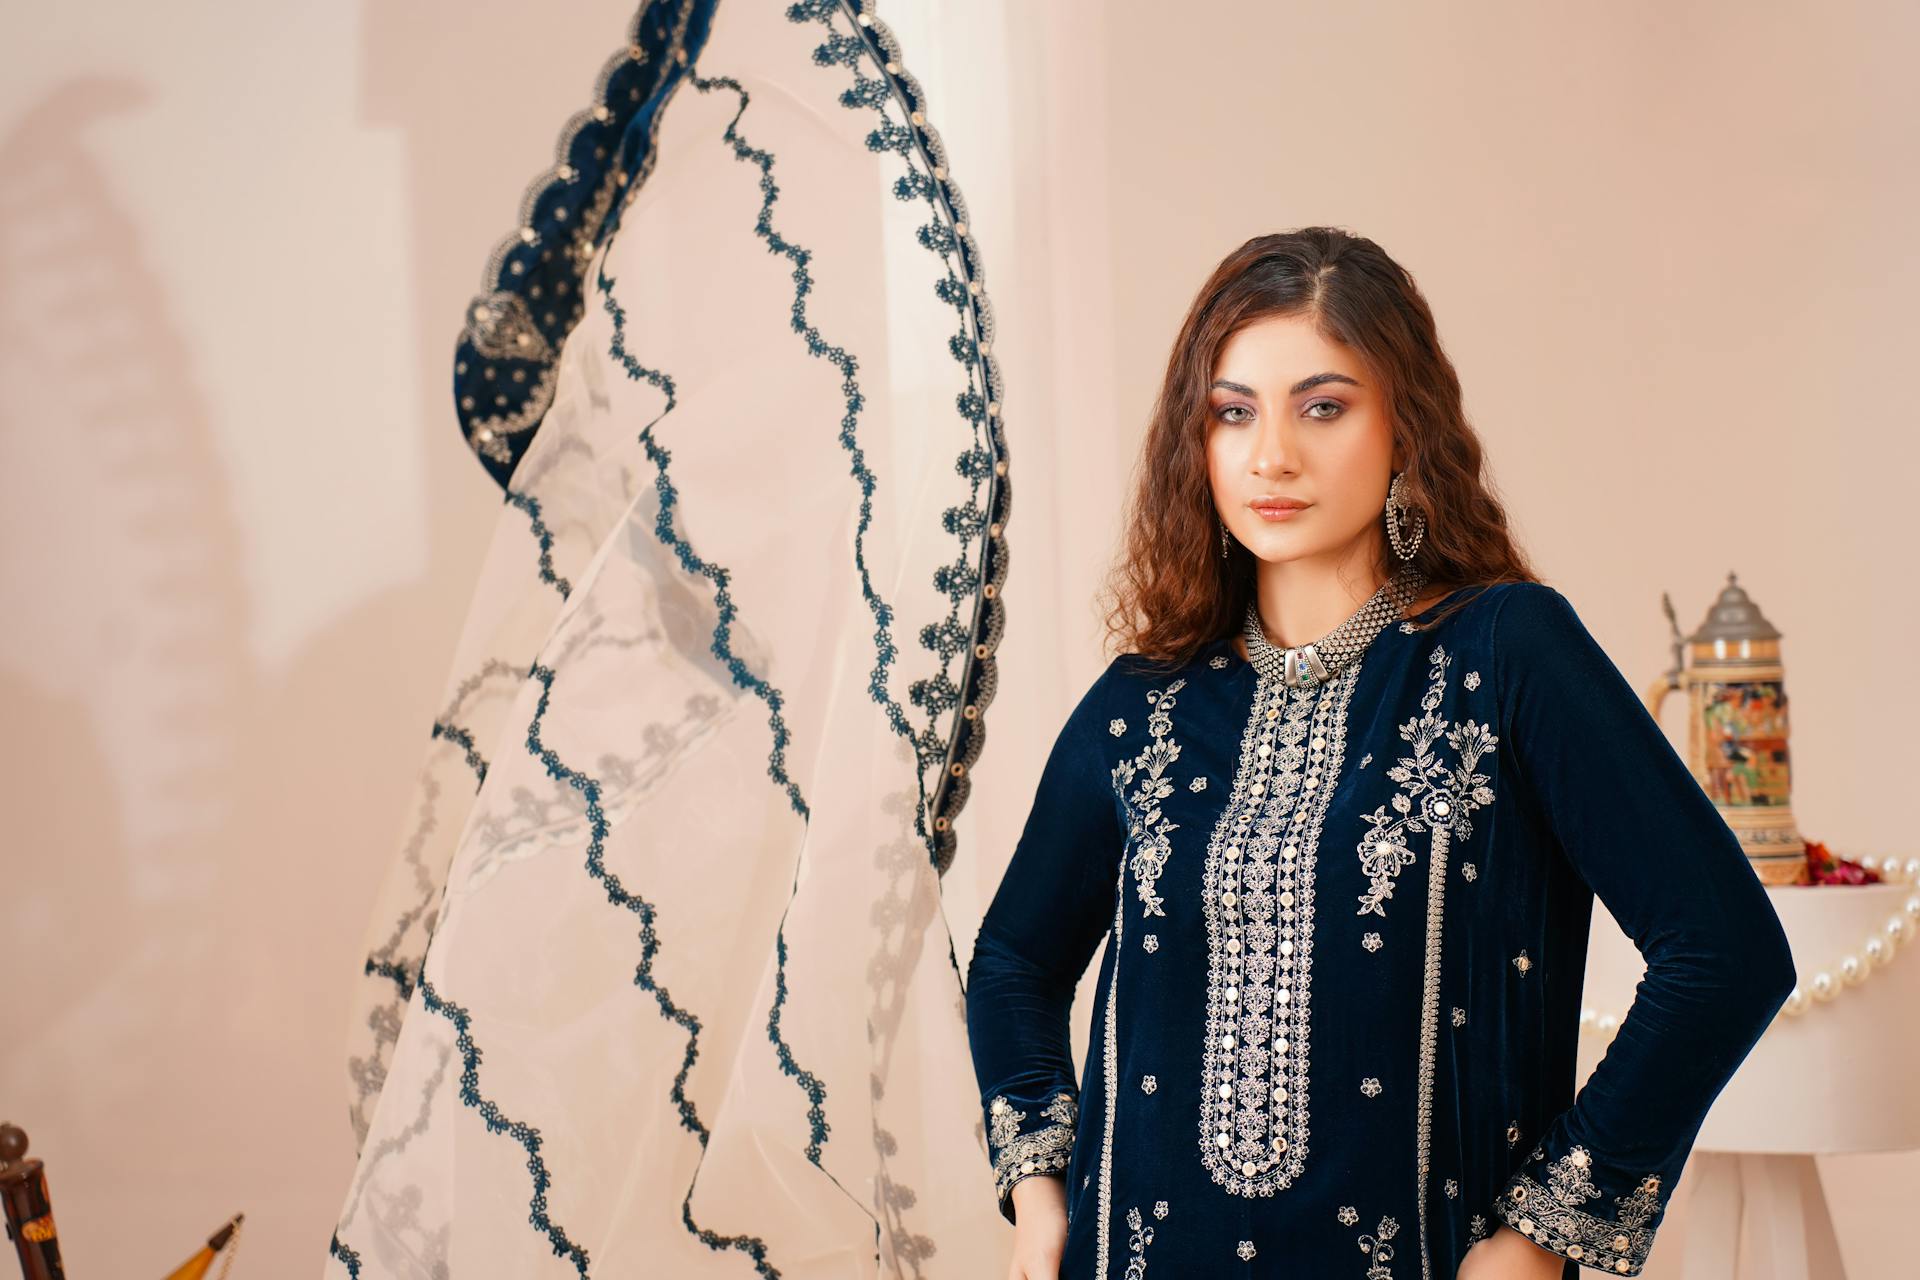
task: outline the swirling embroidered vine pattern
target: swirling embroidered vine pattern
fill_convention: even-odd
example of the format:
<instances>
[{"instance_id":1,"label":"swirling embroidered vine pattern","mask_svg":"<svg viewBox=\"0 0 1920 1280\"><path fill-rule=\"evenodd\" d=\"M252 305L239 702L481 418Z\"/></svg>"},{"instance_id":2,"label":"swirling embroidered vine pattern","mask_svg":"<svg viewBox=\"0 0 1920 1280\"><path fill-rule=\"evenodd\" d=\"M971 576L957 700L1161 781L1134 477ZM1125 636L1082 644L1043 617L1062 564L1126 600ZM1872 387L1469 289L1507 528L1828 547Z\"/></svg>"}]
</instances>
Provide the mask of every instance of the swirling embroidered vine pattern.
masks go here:
<instances>
[{"instance_id":1,"label":"swirling embroidered vine pattern","mask_svg":"<svg viewBox=\"0 0 1920 1280\"><path fill-rule=\"evenodd\" d=\"M1394 1258L1394 1248L1389 1242L1397 1233L1399 1228L1396 1220L1390 1216L1384 1216L1380 1220L1374 1232L1361 1234L1358 1241L1360 1250L1368 1255L1369 1264L1364 1274L1367 1280L1391 1280L1392 1273L1388 1263Z\"/></svg>"},{"instance_id":2,"label":"swirling embroidered vine pattern","mask_svg":"<svg viewBox=\"0 0 1920 1280\"><path fill-rule=\"evenodd\" d=\"M1134 850L1130 862L1145 916L1164 915L1162 898L1153 891L1171 852L1169 834L1179 826L1166 818L1160 805L1175 789L1166 769L1180 758L1180 744L1171 738L1171 710L1176 703L1175 695L1186 683L1179 678L1162 690L1148 690L1145 696L1151 708L1148 718L1149 743L1132 759L1119 762L1112 770L1112 786L1122 799L1128 820L1127 845ZM1125 789L1140 779L1130 796Z\"/></svg>"},{"instance_id":3,"label":"swirling embroidered vine pattern","mask_svg":"<svg viewBox=\"0 0 1920 1280\"><path fill-rule=\"evenodd\" d=\"M1015 1108L1005 1096L995 1096L990 1105L990 1139L994 1154L994 1170L998 1196L1005 1198L1015 1184L1030 1175L1064 1170L1070 1157L1077 1117L1077 1101L1070 1092L1056 1092L1041 1113L1049 1122L1023 1134L1020 1129L1028 1113Z\"/></svg>"},{"instance_id":4,"label":"swirling embroidered vine pattern","mask_svg":"<svg viewBox=\"0 0 1920 1280\"><path fill-rule=\"evenodd\" d=\"M1369 889L1359 897L1358 913L1385 916L1384 902L1392 896L1399 872L1417 859L1408 836L1446 827L1455 840L1464 841L1473 833L1469 813L1494 801L1489 775L1476 771L1480 758L1500 741L1488 726L1467 718L1454 725L1438 714L1452 657L1438 644L1429 655L1429 684L1421 700L1421 714L1399 726L1398 733L1412 748L1412 756L1402 756L1386 773L1401 787L1388 802L1395 814L1389 815L1385 804L1363 817L1369 828L1357 846L1362 869L1369 879ZM1443 738L1455 755L1451 765L1434 748Z\"/></svg>"},{"instance_id":5,"label":"swirling embroidered vine pattern","mask_svg":"<svg viewBox=\"0 0 1920 1280\"><path fill-rule=\"evenodd\" d=\"M1135 1206L1129 1208L1126 1219L1129 1230L1129 1256L1124 1280L1144 1280L1146 1273L1145 1250L1154 1240L1155 1228L1144 1223L1143 1216L1139 1208ZM1166 1201L1159 1201L1155 1209L1156 1216L1164 1218L1166 1211Z\"/></svg>"},{"instance_id":6,"label":"swirling embroidered vine pattern","mask_svg":"<svg viewBox=\"0 0 1920 1280\"><path fill-rule=\"evenodd\" d=\"M1613 1198L1617 1211L1612 1219L1591 1215L1581 1206L1602 1195L1591 1176L1592 1156L1583 1146L1575 1145L1547 1166L1545 1186L1525 1171L1516 1174L1504 1196L1494 1204L1497 1216L1542 1247L1600 1271L1626 1275L1643 1266L1650 1251L1652 1232L1648 1226L1661 1207L1661 1178L1647 1173L1630 1193ZM1530 1162L1544 1160L1544 1154L1536 1148Z\"/></svg>"}]
</instances>

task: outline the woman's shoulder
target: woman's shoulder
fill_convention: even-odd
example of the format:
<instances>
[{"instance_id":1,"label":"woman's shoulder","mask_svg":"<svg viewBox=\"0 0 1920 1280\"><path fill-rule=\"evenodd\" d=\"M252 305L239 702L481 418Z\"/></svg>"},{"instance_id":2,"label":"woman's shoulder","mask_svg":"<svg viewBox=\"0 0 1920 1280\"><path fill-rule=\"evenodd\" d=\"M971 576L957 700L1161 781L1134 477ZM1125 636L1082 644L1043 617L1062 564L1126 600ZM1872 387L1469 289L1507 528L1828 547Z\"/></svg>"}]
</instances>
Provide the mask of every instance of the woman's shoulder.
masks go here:
<instances>
[{"instance_id":1,"label":"woman's shoulder","mask_svg":"<svg viewBox=\"0 0 1920 1280\"><path fill-rule=\"evenodd\" d=\"M1116 706L1133 707L1145 693L1178 693L1179 689L1199 671L1224 668L1228 663L1218 659L1227 652L1228 640L1209 641L1185 661L1169 662L1133 652L1124 652L1114 655L1083 692L1073 713L1074 718L1097 718L1105 724L1107 709Z\"/></svg>"},{"instance_id":2,"label":"woman's shoulder","mask_svg":"<svg viewBox=\"0 0 1920 1280\"><path fill-rule=\"evenodd\" d=\"M1509 618L1535 623L1551 620L1572 612L1571 603L1553 586L1539 580L1505 580L1491 583L1476 583L1456 588L1410 616L1416 619L1439 611L1441 605L1450 604L1458 597L1460 606L1448 614L1448 620L1481 622L1490 634Z\"/></svg>"},{"instance_id":3,"label":"woman's shoulder","mask_svg":"<svg viewBox=\"0 0 1920 1280\"><path fill-rule=\"evenodd\" d=\"M1502 643L1548 637L1584 627L1572 602L1560 591L1548 583L1530 580L1500 583L1492 615L1495 638Z\"/></svg>"}]
</instances>

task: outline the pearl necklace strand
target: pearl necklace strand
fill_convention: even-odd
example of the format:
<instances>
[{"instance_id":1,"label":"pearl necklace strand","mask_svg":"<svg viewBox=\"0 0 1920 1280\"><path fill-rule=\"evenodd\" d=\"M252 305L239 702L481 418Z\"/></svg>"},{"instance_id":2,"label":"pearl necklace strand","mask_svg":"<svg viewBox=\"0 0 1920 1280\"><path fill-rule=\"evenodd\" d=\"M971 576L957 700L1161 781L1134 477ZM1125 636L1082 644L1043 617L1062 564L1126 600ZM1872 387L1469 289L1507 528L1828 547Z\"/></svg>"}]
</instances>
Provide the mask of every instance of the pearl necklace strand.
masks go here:
<instances>
[{"instance_id":1,"label":"pearl necklace strand","mask_svg":"<svg viewBox=\"0 0 1920 1280\"><path fill-rule=\"evenodd\" d=\"M1810 981L1795 986L1774 1019L1801 1016L1817 1004L1830 1003L1847 989L1862 986L1879 969L1890 966L1920 931L1920 891L1907 897L1899 909L1863 941L1857 953L1848 952L1832 967L1815 971ZM1903 863L1889 856L1883 864L1869 855L1855 860L1867 870L1878 870L1886 883L1920 884L1920 858L1909 858ZM1588 1007L1583 1007L1580 1016L1581 1031L1613 1038L1623 1018Z\"/></svg>"}]
</instances>

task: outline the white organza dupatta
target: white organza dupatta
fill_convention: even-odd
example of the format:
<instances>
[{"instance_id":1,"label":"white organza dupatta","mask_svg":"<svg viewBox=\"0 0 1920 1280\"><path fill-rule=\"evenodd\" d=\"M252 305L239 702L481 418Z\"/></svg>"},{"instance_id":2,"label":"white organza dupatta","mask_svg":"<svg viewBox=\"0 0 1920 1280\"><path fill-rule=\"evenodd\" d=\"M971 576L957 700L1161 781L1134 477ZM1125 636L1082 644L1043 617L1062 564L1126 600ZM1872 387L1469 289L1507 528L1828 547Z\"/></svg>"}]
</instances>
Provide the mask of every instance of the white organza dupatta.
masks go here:
<instances>
[{"instance_id":1,"label":"white organza dupatta","mask_svg":"<svg viewBox=\"0 0 1920 1280\"><path fill-rule=\"evenodd\" d=\"M581 316L558 355L552 400L508 488L388 883L374 913L350 1048L351 1101L362 1150L326 1263L329 1276L984 1276L1002 1250L939 877L991 694L1006 483L982 282L957 195L889 35L850 6L721 2L705 45L658 123L651 170L584 272Z\"/></svg>"}]
</instances>

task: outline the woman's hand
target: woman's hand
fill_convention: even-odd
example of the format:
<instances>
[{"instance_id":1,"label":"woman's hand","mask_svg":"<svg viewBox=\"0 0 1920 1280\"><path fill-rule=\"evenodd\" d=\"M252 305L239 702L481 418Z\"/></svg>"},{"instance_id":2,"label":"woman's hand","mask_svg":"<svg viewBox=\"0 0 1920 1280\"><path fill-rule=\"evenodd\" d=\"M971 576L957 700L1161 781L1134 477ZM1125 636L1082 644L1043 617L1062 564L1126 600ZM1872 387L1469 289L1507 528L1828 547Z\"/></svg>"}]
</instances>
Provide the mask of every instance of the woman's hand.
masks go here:
<instances>
[{"instance_id":1,"label":"woman's hand","mask_svg":"<svg viewBox=\"0 0 1920 1280\"><path fill-rule=\"evenodd\" d=\"M1057 1175L1038 1174L1024 1178L1014 1186L1012 1193L1015 1221L1015 1241L1007 1280L1058 1280L1067 1229L1065 1178Z\"/></svg>"},{"instance_id":2,"label":"woman's hand","mask_svg":"<svg viewBox=\"0 0 1920 1280\"><path fill-rule=\"evenodd\" d=\"M1493 1234L1470 1247L1456 1273L1456 1280L1561 1280L1567 1260L1538 1246L1510 1226L1501 1223Z\"/></svg>"}]
</instances>

